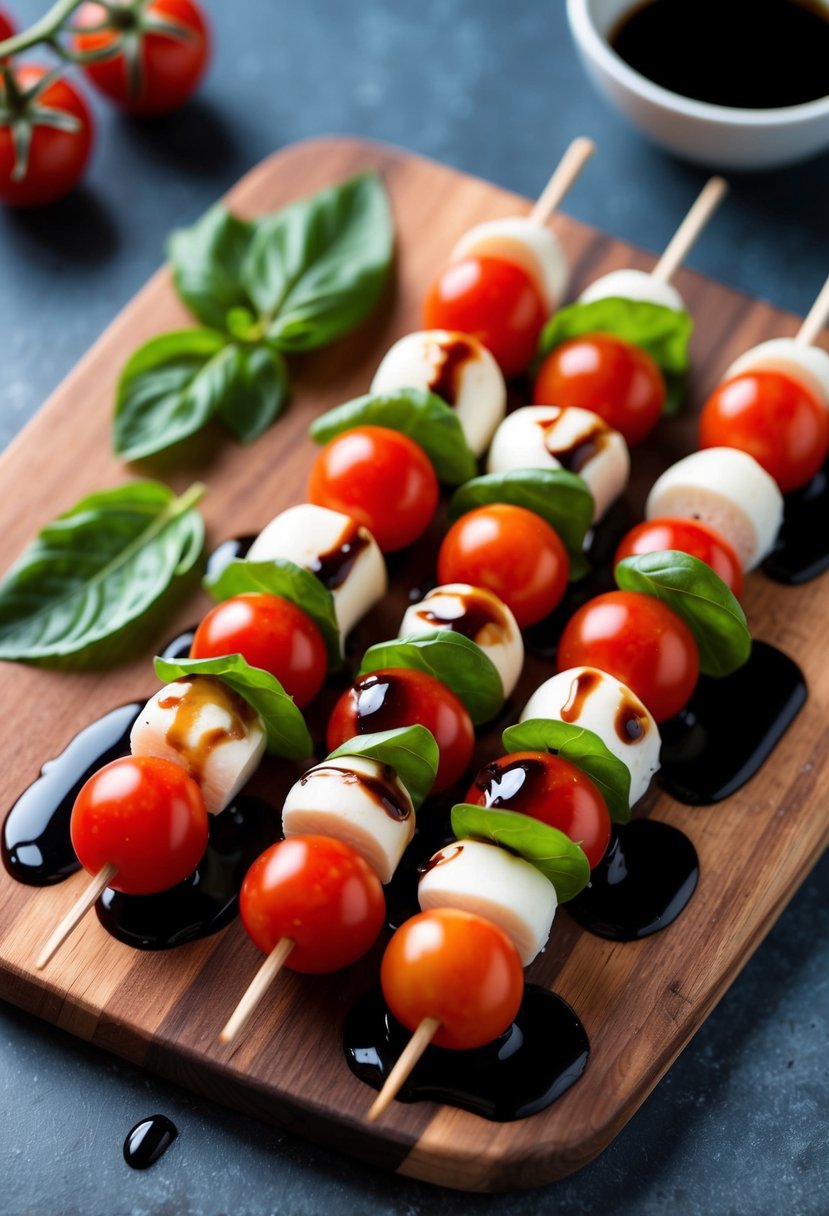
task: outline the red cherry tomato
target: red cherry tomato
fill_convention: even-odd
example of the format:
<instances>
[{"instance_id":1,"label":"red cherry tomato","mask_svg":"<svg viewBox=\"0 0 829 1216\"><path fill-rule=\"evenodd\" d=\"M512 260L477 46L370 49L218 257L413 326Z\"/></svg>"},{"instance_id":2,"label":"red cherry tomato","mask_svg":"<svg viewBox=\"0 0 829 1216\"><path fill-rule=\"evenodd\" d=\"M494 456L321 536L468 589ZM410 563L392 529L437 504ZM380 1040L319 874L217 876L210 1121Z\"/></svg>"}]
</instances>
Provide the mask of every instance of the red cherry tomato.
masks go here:
<instances>
[{"instance_id":1,"label":"red cherry tomato","mask_svg":"<svg viewBox=\"0 0 829 1216\"><path fill-rule=\"evenodd\" d=\"M714 529L696 520L664 518L647 520L637 525L628 532L618 546L614 560L614 566L627 557L665 550L677 550L689 554L708 564L737 597L741 595L743 587L743 571L736 553L731 545Z\"/></svg>"},{"instance_id":2,"label":"red cherry tomato","mask_svg":"<svg viewBox=\"0 0 829 1216\"><path fill-rule=\"evenodd\" d=\"M204 12L194 0L146 0L142 3L107 9L96 3L85 4L73 18L73 26L96 26L106 23L106 28L77 34L73 40L75 50L85 52L113 48L112 57L84 65L83 71L97 89L129 113L144 116L165 114L177 109L193 92L203 73L209 57L209 32Z\"/></svg>"},{"instance_id":3,"label":"red cherry tomato","mask_svg":"<svg viewBox=\"0 0 829 1216\"><path fill-rule=\"evenodd\" d=\"M496 594L512 611L520 628L524 628L539 621L557 606L566 590L569 572L569 560L563 544L553 528L531 510L507 504L493 504L472 510L455 522L443 540L437 561L438 581L442 584L460 582L482 587Z\"/></svg>"},{"instance_id":4,"label":"red cherry tomato","mask_svg":"<svg viewBox=\"0 0 829 1216\"><path fill-rule=\"evenodd\" d=\"M425 673L401 668L380 670L360 677L337 701L328 723L327 745L330 752L356 735L420 723L432 732L439 750L439 765L433 791L438 793L455 783L469 766L474 746L474 729L467 710L455 694L437 679Z\"/></svg>"},{"instance_id":5,"label":"red cherry tomato","mask_svg":"<svg viewBox=\"0 0 829 1216\"><path fill-rule=\"evenodd\" d=\"M270 847L253 863L243 882L240 894L240 912L245 928L257 947L269 954L281 939L288 938L295 943L285 965L298 972L315 974L337 971L353 963L371 947L381 931L385 918L385 900L381 882L368 864L350 845L331 837L315 835L293 836Z\"/></svg>"},{"instance_id":6,"label":"red cherry tomato","mask_svg":"<svg viewBox=\"0 0 829 1216\"><path fill-rule=\"evenodd\" d=\"M637 444L654 428L662 413L666 392L664 379L656 362L642 349L611 334L595 333L570 339L554 349L541 364L534 388L533 403L578 407L592 410L623 435L629 445Z\"/></svg>"},{"instance_id":7,"label":"red cherry tomato","mask_svg":"<svg viewBox=\"0 0 829 1216\"><path fill-rule=\"evenodd\" d=\"M432 1041L438 1046L455 1049L470 1049L491 1042L510 1026L520 1007L525 981L519 955L508 937L490 921L459 909L441 908L420 913L402 924L388 944L381 965L381 984L387 1004L398 1021L414 1032L425 1017L437 1018L441 1024Z\"/></svg>"},{"instance_id":8,"label":"red cherry tomato","mask_svg":"<svg viewBox=\"0 0 829 1216\"><path fill-rule=\"evenodd\" d=\"M308 497L311 502L349 515L370 530L382 551L389 552L406 547L418 538L429 525L437 506L439 490L434 468L421 447L406 436L388 428L365 426L345 432L329 442L316 458L308 481Z\"/></svg>"},{"instance_id":9,"label":"red cherry tomato","mask_svg":"<svg viewBox=\"0 0 829 1216\"><path fill-rule=\"evenodd\" d=\"M662 602L651 596L634 592L616 591L595 597L577 610L564 629L558 646L557 663L559 671L579 666L592 666L611 674L628 686L643 702L658 723L678 713L689 700L697 681L699 670L699 653L691 631L682 619Z\"/></svg>"},{"instance_id":10,"label":"red cherry tomato","mask_svg":"<svg viewBox=\"0 0 829 1216\"><path fill-rule=\"evenodd\" d=\"M485 766L469 789L465 801L473 805L510 810L525 814L558 829L582 847L592 869L603 857L610 840L611 820L605 801L595 784L576 766L558 756L536 752L522 752L507 755Z\"/></svg>"},{"instance_id":11,"label":"red cherry tomato","mask_svg":"<svg viewBox=\"0 0 829 1216\"><path fill-rule=\"evenodd\" d=\"M301 709L313 698L323 683L327 667L327 654L321 633L310 617L293 603L278 596L263 593L238 595L222 602L208 612L197 628L190 651L191 658L199 659L239 653L251 665L271 672Z\"/></svg>"},{"instance_id":12,"label":"red cherry tomato","mask_svg":"<svg viewBox=\"0 0 829 1216\"><path fill-rule=\"evenodd\" d=\"M22 208L42 205L59 199L75 185L81 176L89 156L93 139L93 123L91 114L80 93L65 79L61 78L46 87L33 102L34 112L30 109L30 116L34 124L29 148L25 160L25 174L18 180L15 175L19 162L19 154L12 127L7 124L0 124L0 202ZM14 78L20 90L26 92L48 73L44 66L27 64L14 69ZM61 130L37 120L39 109L56 111L78 125L74 131ZM6 91L0 78L0 104Z\"/></svg>"},{"instance_id":13,"label":"red cherry tomato","mask_svg":"<svg viewBox=\"0 0 829 1216\"><path fill-rule=\"evenodd\" d=\"M109 862L117 867L117 874L108 885L127 894L150 894L170 888L188 877L197 867L208 844L208 819L200 786L178 765L169 760L145 756L130 756L114 760L95 773L81 788L72 810L70 829L72 844L81 863L90 873L96 873Z\"/></svg>"},{"instance_id":14,"label":"red cherry tomato","mask_svg":"<svg viewBox=\"0 0 829 1216\"><path fill-rule=\"evenodd\" d=\"M829 451L829 412L813 393L793 379L776 371L759 370L738 376L721 384L706 402L700 417L700 446L704 448L720 446L733 447L748 453L774 478L783 494L806 485L821 468Z\"/></svg>"},{"instance_id":15,"label":"red cherry tomato","mask_svg":"<svg viewBox=\"0 0 829 1216\"><path fill-rule=\"evenodd\" d=\"M0 42L4 41L13 36L16 31L16 27L10 15L4 10L0 8ZM7 60L3 59L0 62L4 62Z\"/></svg>"},{"instance_id":16,"label":"red cherry tomato","mask_svg":"<svg viewBox=\"0 0 829 1216\"><path fill-rule=\"evenodd\" d=\"M547 316L545 303L533 279L523 268L500 258L482 256L466 258L450 264L435 281L427 294L424 305L424 324L427 329L443 329L471 334L489 349L506 378L515 375L526 368L534 356L539 335Z\"/></svg>"}]
</instances>

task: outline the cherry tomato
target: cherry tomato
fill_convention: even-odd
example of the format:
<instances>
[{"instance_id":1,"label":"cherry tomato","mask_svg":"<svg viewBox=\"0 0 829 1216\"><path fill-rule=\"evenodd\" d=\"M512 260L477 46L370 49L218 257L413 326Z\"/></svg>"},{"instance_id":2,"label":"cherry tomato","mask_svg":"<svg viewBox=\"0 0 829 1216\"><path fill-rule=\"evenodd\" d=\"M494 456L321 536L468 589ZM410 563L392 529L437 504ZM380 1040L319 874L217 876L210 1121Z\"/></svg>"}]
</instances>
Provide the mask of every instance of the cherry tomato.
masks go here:
<instances>
[{"instance_id":1,"label":"cherry tomato","mask_svg":"<svg viewBox=\"0 0 829 1216\"><path fill-rule=\"evenodd\" d=\"M93 123L91 114L80 93L65 79L61 78L46 87L28 107L28 116L33 125L30 145L25 158L25 174L17 181L14 173L19 164L18 148L11 126L0 123L0 202L16 207L32 207L55 201L67 193L81 177L91 150L93 138ZM21 92L29 90L48 73L44 66L27 64L14 69L14 78ZM58 111L63 117L74 121L78 129L71 131L61 130L38 120L38 111ZM0 78L0 103L4 98L4 85Z\"/></svg>"},{"instance_id":2,"label":"cherry tomato","mask_svg":"<svg viewBox=\"0 0 829 1216\"><path fill-rule=\"evenodd\" d=\"M350 845L328 836L298 835L276 843L257 858L244 879L240 894L240 913L246 930L259 949L269 954L281 939L288 938L295 943L285 965L298 972L313 974L337 971L351 964L372 946L385 922L385 898L380 880L364 859Z\"/></svg>"},{"instance_id":3,"label":"cherry tomato","mask_svg":"<svg viewBox=\"0 0 829 1216\"><path fill-rule=\"evenodd\" d=\"M422 448L405 435L384 427L364 426L342 433L327 444L316 458L308 481L308 497L311 502L349 515L370 530L383 553L405 548L419 537L429 525L437 506L439 490L434 468Z\"/></svg>"},{"instance_id":4,"label":"cherry tomato","mask_svg":"<svg viewBox=\"0 0 829 1216\"><path fill-rule=\"evenodd\" d=\"M238 653L251 665L272 673L301 709L313 698L323 683L327 668L327 655L322 635L313 620L292 602L275 595L254 593L236 596L222 602L210 610L198 626L191 646L190 657L198 659Z\"/></svg>"},{"instance_id":5,"label":"cherry tomato","mask_svg":"<svg viewBox=\"0 0 829 1216\"><path fill-rule=\"evenodd\" d=\"M662 602L651 596L634 592L616 591L595 597L577 610L565 627L558 645L557 662L559 672L582 665L595 667L614 676L628 686L645 705L658 723L678 713L689 700L697 681L699 670L699 653L691 631L682 619Z\"/></svg>"},{"instance_id":6,"label":"cherry tomato","mask_svg":"<svg viewBox=\"0 0 829 1216\"><path fill-rule=\"evenodd\" d=\"M666 392L664 379L658 365L646 351L611 334L597 333L573 338L556 347L542 363L534 386L534 403L585 408L597 414L620 433L630 445L638 444L654 427L662 414Z\"/></svg>"},{"instance_id":7,"label":"cherry tomato","mask_svg":"<svg viewBox=\"0 0 829 1216\"><path fill-rule=\"evenodd\" d=\"M418 671L400 668L379 670L359 677L337 701L328 723L327 744L330 752L356 735L420 723L432 732L439 750L439 765L432 791L439 792L454 784L469 766L474 746L474 729L466 708L451 690L434 677Z\"/></svg>"},{"instance_id":8,"label":"cherry tomato","mask_svg":"<svg viewBox=\"0 0 829 1216\"><path fill-rule=\"evenodd\" d=\"M13 36L16 31L15 25L9 14L4 10L0 8L0 42L4 41ZM4 57L0 62L7 62Z\"/></svg>"},{"instance_id":9,"label":"cherry tomato","mask_svg":"<svg viewBox=\"0 0 829 1216\"><path fill-rule=\"evenodd\" d=\"M467 583L487 589L497 595L513 612L519 627L524 628L539 621L557 606L566 590L569 572L569 560L563 544L553 528L531 510L508 504L493 504L470 511L455 522L446 535L439 550L437 565L439 583Z\"/></svg>"},{"instance_id":10,"label":"cherry tomato","mask_svg":"<svg viewBox=\"0 0 829 1216\"><path fill-rule=\"evenodd\" d=\"M108 862L118 867L110 887L128 894L150 894L170 888L185 879L196 869L208 844L208 819L200 786L178 765L169 760L146 756L130 756L116 759L97 771L82 787L73 806L70 824L71 843L84 868L95 874Z\"/></svg>"},{"instance_id":11,"label":"cherry tomato","mask_svg":"<svg viewBox=\"0 0 829 1216\"><path fill-rule=\"evenodd\" d=\"M595 784L576 766L558 756L537 752L521 752L507 755L485 766L469 789L465 801L473 805L517 811L557 828L583 848L592 870L603 857L610 840L611 820L605 801Z\"/></svg>"},{"instance_id":12,"label":"cherry tomato","mask_svg":"<svg viewBox=\"0 0 829 1216\"><path fill-rule=\"evenodd\" d=\"M806 485L821 468L829 451L829 412L813 393L793 379L776 371L758 370L735 377L719 386L704 405L700 418L700 446L704 448L720 446L733 447L748 453L774 478L783 494Z\"/></svg>"},{"instance_id":13,"label":"cherry tomato","mask_svg":"<svg viewBox=\"0 0 829 1216\"><path fill-rule=\"evenodd\" d=\"M525 984L519 954L504 932L486 919L460 910L443 907L420 913L405 922L392 937L386 949L381 966L381 984L386 1001L395 1018L413 1032L425 1017L437 1018L441 1024L432 1041L438 1046L455 1049L470 1049L491 1042L510 1026L520 1007Z\"/></svg>"},{"instance_id":14,"label":"cherry tomato","mask_svg":"<svg viewBox=\"0 0 829 1216\"><path fill-rule=\"evenodd\" d=\"M79 33L74 38L74 49L84 53L112 47L112 56L83 66L84 73L97 89L130 114L145 116L161 115L177 109L194 91L205 69L209 56L209 33L205 14L196 0L143 0L142 3L107 9L95 2L84 4L72 21L74 26L95 26L108 23L105 29Z\"/></svg>"},{"instance_id":15,"label":"cherry tomato","mask_svg":"<svg viewBox=\"0 0 829 1216\"><path fill-rule=\"evenodd\" d=\"M737 597L741 595L743 587L743 571L735 550L717 531L702 522L689 519L665 519L647 520L637 525L628 532L618 546L614 560L614 566L627 557L663 550L677 550L689 554L708 564Z\"/></svg>"},{"instance_id":16,"label":"cherry tomato","mask_svg":"<svg viewBox=\"0 0 829 1216\"><path fill-rule=\"evenodd\" d=\"M465 258L449 265L435 281L427 294L424 306L424 324L427 329L443 329L471 334L489 349L506 378L515 375L526 368L534 356L539 335L547 316L545 303L533 279L523 268L500 258L481 256Z\"/></svg>"}]
</instances>

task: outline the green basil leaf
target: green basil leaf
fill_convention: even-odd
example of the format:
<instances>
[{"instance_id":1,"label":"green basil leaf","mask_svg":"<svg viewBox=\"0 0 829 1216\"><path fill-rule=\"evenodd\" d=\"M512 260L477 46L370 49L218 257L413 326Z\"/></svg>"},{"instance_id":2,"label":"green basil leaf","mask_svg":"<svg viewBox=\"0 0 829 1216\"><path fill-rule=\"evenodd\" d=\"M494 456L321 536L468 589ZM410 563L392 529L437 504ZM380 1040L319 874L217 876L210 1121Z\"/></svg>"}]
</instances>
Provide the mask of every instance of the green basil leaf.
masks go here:
<instances>
[{"instance_id":1,"label":"green basil leaf","mask_svg":"<svg viewBox=\"0 0 829 1216\"><path fill-rule=\"evenodd\" d=\"M290 759L303 760L312 754L313 744L302 714L290 696L286 693L277 679L268 672L249 665L240 654L234 654L215 658L170 660L159 657L155 658L155 671L160 680L167 684L186 675L207 675L220 679L242 697L262 717L266 730L268 752Z\"/></svg>"},{"instance_id":2,"label":"green basil leaf","mask_svg":"<svg viewBox=\"0 0 829 1216\"><path fill-rule=\"evenodd\" d=\"M402 388L386 394L368 394L337 407L320 416L311 426L310 435L317 443L324 444L340 434L356 427L370 425L390 428L408 436L422 448L433 465L438 479L445 484L458 485L474 477L477 471L477 460L467 443L457 415L441 398L424 389Z\"/></svg>"},{"instance_id":3,"label":"green basil leaf","mask_svg":"<svg viewBox=\"0 0 829 1216\"><path fill-rule=\"evenodd\" d=\"M650 302L613 297L608 297L588 303L574 303L556 312L541 331L538 355L544 357L566 340L589 333L608 332L642 348L651 356L666 375L682 376L689 368L689 345L693 324L690 314Z\"/></svg>"},{"instance_id":4,"label":"green basil leaf","mask_svg":"<svg viewBox=\"0 0 829 1216\"><path fill-rule=\"evenodd\" d=\"M328 761L338 757L363 756L392 767L412 798L413 806L417 811L432 788L439 761L439 752L434 737L428 729L419 724L411 726L357 736L345 742L327 756Z\"/></svg>"},{"instance_id":5,"label":"green basil leaf","mask_svg":"<svg viewBox=\"0 0 829 1216\"><path fill-rule=\"evenodd\" d=\"M228 330L228 313L238 309L250 309L251 301L241 281L241 270L254 230L254 224L237 219L222 204L215 204L191 227L174 231L168 242L168 257L172 268L174 284L182 300L203 325L216 330Z\"/></svg>"},{"instance_id":6,"label":"green basil leaf","mask_svg":"<svg viewBox=\"0 0 829 1216\"><path fill-rule=\"evenodd\" d=\"M238 347L232 376L217 411L219 418L237 439L244 443L251 443L267 430L283 411L288 395L288 372L283 358L278 352L261 345Z\"/></svg>"},{"instance_id":7,"label":"green basil leaf","mask_svg":"<svg viewBox=\"0 0 829 1216\"><path fill-rule=\"evenodd\" d=\"M566 470L531 468L483 475L465 483L456 491L449 505L448 519L452 522L473 509L492 503L506 503L527 508L541 517L555 530L570 554L581 556L584 539L593 519L594 501L591 492L581 477Z\"/></svg>"},{"instance_id":8,"label":"green basil leaf","mask_svg":"<svg viewBox=\"0 0 829 1216\"><path fill-rule=\"evenodd\" d=\"M202 552L205 525L194 507L205 489L197 484L178 499L168 487L154 481L138 481L87 496L45 527L0 583L0 659L41 661L84 652L141 617L166 591L175 576L190 571Z\"/></svg>"},{"instance_id":9,"label":"green basil leaf","mask_svg":"<svg viewBox=\"0 0 829 1216\"><path fill-rule=\"evenodd\" d=\"M261 317L268 319L266 339L283 352L310 351L328 343L355 327L374 308L387 279L392 261L394 237L392 217L385 189L378 175L369 172L285 208L259 222L242 266L242 283Z\"/></svg>"},{"instance_id":10,"label":"green basil leaf","mask_svg":"<svg viewBox=\"0 0 829 1216\"><path fill-rule=\"evenodd\" d=\"M451 812L452 830L459 839L471 837L493 842L520 856L535 866L554 886L558 903L563 903L573 898L588 885L591 868L581 847L559 830L527 815L512 811L488 808L463 803L454 805Z\"/></svg>"},{"instance_id":11,"label":"green basil leaf","mask_svg":"<svg viewBox=\"0 0 829 1216\"><path fill-rule=\"evenodd\" d=\"M616 568L615 575L618 586L623 589L651 595L663 601L684 620L692 632L699 651L700 671L707 676L724 677L747 662L751 649L751 637L743 609L721 578L704 562L686 553L666 549L624 559Z\"/></svg>"},{"instance_id":12,"label":"green basil leaf","mask_svg":"<svg viewBox=\"0 0 829 1216\"><path fill-rule=\"evenodd\" d=\"M482 649L463 635L447 631L411 635L373 645L365 652L358 675L363 675L382 668L402 668L420 671L441 681L462 701L475 725L487 722L498 713L504 701L502 681L495 666Z\"/></svg>"},{"instance_id":13,"label":"green basil leaf","mask_svg":"<svg viewBox=\"0 0 829 1216\"><path fill-rule=\"evenodd\" d=\"M508 753L527 751L547 752L558 755L576 766L590 778L602 794L613 822L624 823L630 819L630 798L631 774L627 766L609 750L597 734L577 725L553 719L529 719L506 728L502 736L502 745Z\"/></svg>"},{"instance_id":14,"label":"green basil leaf","mask_svg":"<svg viewBox=\"0 0 829 1216\"><path fill-rule=\"evenodd\" d=\"M265 593L279 596L297 605L313 620L320 630L326 645L330 671L341 667L340 636L335 612L333 595L316 576L309 571L285 559L276 559L259 562L236 558L213 577L206 576L202 584L214 598L221 601L233 596L250 593Z\"/></svg>"},{"instance_id":15,"label":"green basil leaf","mask_svg":"<svg viewBox=\"0 0 829 1216\"><path fill-rule=\"evenodd\" d=\"M238 373L238 348L219 333L205 328L167 333L151 340L137 350L126 364L118 386L114 423L114 449L125 460L135 460L160 451L196 432L218 411Z\"/></svg>"}]
</instances>

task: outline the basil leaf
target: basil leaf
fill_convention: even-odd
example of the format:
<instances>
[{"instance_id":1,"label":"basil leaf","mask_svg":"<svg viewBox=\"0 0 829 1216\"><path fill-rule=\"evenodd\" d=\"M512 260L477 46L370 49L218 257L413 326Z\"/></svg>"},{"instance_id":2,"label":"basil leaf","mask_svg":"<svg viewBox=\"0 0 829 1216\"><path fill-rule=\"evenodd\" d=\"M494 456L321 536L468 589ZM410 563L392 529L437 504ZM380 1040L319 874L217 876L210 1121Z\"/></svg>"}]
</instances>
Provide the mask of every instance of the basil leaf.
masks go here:
<instances>
[{"instance_id":1,"label":"basil leaf","mask_svg":"<svg viewBox=\"0 0 829 1216\"><path fill-rule=\"evenodd\" d=\"M453 806L451 813L452 830L459 839L471 837L493 842L517 854L535 866L554 886L558 903L563 903L575 897L589 883L590 867L582 848L559 830L527 815L512 811L488 808L462 803Z\"/></svg>"},{"instance_id":2,"label":"basil leaf","mask_svg":"<svg viewBox=\"0 0 829 1216\"><path fill-rule=\"evenodd\" d=\"M228 314L235 309L250 309L251 301L241 282L241 268L254 231L254 225L237 218L220 204L215 204L191 227L173 232L168 242L167 250L176 289L182 300L203 325L218 330L228 330Z\"/></svg>"},{"instance_id":3,"label":"basil leaf","mask_svg":"<svg viewBox=\"0 0 829 1216\"><path fill-rule=\"evenodd\" d=\"M506 728L502 736L502 745L508 753L527 751L547 752L558 755L576 766L590 778L602 794L613 822L624 823L630 819L630 797L631 775L627 765L610 751L598 735L580 726L554 719L529 719Z\"/></svg>"},{"instance_id":4,"label":"basil leaf","mask_svg":"<svg viewBox=\"0 0 829 1216\"><path fill-rule=\"evenodd\" d=\"M136 460L164 449L198 431L219 408L238 372L238 349L221 334L206 328L168 333L151 340L137 350L126 364L118 386L114 423L114 449L125 460Z\"/></svg>"},{"instance_id":5,"label":"basil leaf","mask_svg":"<svg viewBox=\"0 0 829 1216\"><path fill-rule=\"evenodd\" d=\"M190 570L201 554L204 538L204 522L194 507L205 487L196 484L179 499L166 486L154 481L137 481L85 497L43 529L0 583L0 658L12 660L45 660L82 653L141 617L166 591L174 577Z\"/></svg>"},{"instance_id":6,"label":"basil leaf","mask_svg":"<svg viewBox=\"0 0 829 1216\"><path fill-rule=\"evenodd\" d=\"M355 327L372 310L388 278L393 254L393 222L385 189L377 174L364 174L287 207L259 222L242 266L242 283L261 317L268 319L266 339L282 352L308 351L326 344Z\"/></svg>"},{"instance_id":7,"label":"basil leaf","mask_svg":"<svg viewBox=\"0 0 829 1216\"><path fill-rule=\"evenodd\" d=\"M302 714L276 678L268 672L249 665L239 653L215 658L170 660L159 657L155 658L155 671L161 681L168 683L187 675L207 675L220 679L242 697L262 717L266 730L268 752L290 759L304 759L312 754L313 744Z\"/></svg>"},{"instance_id":8,"label":"basil leaf","mask_svg":"<svg viewBox=\"0 0 829 1216\"><path fill-rule=\"evenodd\" d=\"M312 619L319 629L326 645L330 671L341 667L340 638L332 594L316 576L309 571L285 559L276 559L259 562L236 558L223 568L214 577L206 576L202 584L214 598L221 601L234 596L249 593L265 593L279 596L297 605Z\"/></svg>"},{"instance_id":9,"label":"basil leaf","mask_svg":"<svg viewBox=\"0 0 829 1216\"><path fill-rule=\"evenodd\" d=\"M232 375L229 379L226 392L219 403L217 413L223 423L240 442L250 443L266 431L283 411L288 395L288 372L283 358L279 353L264 346L243 346L237 348Z\"/></svg>"},{"instance_id":10,"label":"basil leaf","mask_svg":"<svg viewBox=\"0 0 829 1216\"><path fill-rule=\"evenodd\" d=\"M751 637L743 609L725 583L706 563L684 552L665 549L624 559L615 569L615 578L620 588L652 595L664 602L684 620L692 632L699 651L700 671L707 676L722 677L733 672L747 661L751 650Z\"/></svg>"},{"instance_id":11,"label":"basil leaf","mask_svg":"<svg viewBox=\"0 0 829 1216\"><path fill-rule=\"evenodd\" d=\"M456 491L449 505L448 518L453 521L475 508L493 503L506 503L524 507L536 513L555 530L570 554L581 556L584 539L593 519L594 501L591 492L581 477L566 470L531 468L482 475L467 482Z\"/></svg>"},{"instance_id":12,"label":"basil leaf","mask_svg":"<svg viewBox=\"0 0 829 1216\"><path fill-rule=\"evenodd\" d=\"M473 478L477 471L477 460L467 443L457 415L441 398L424 389L402 388L386 394L368 394L337 407L320 416L311 426L310 435L318 443L324 444L339 434L359 426L372 425L389 428L407 435L423 449L433 465L438 479L445 484L456 485Z\"/></svg>"},{"instance_id":13,"label":"basil leaf","mask_svg":"<svg viewBox=\"0 0 829 1216\"><path fill-rule=\"evenodd\" d=\"M328 761L340 757L363 756L392 767L411 796L415 811L419 808L432 788L439 761L439 751L434 737L428 729L420 724L381 732L359 735L345 742L327 756Z\"/></svg>"},{"instance_id":14,"label":"basil leaf","mask_svg":"<svg viewBox=\"0 0 829 1216\"><path fill-rule=\"evenodd\" d=\"M688 313L646 301L609 297L586 303L574 303L556 312L547 323L541 333L538 353L543 358L564 341L589 333L603 332L611 333L645 350L665 374L684 375L689 366L689 344L694 322Z\"/></svg>"},{"instance_id":15,"label":"basil leaf","mask_svg":"<svg viewBox=\"0 0 829 1216\"><path fill-rule=\"evenodd\" d=\"M447 630L413 635L372 645L365 653L358 674L363 675L382 668L402 668L420 671L441 681L462 701L475 725L489 721L500 709L504 701L502 681L494 664L477 644L462 635Z\"/></svg>"}]
</instances>

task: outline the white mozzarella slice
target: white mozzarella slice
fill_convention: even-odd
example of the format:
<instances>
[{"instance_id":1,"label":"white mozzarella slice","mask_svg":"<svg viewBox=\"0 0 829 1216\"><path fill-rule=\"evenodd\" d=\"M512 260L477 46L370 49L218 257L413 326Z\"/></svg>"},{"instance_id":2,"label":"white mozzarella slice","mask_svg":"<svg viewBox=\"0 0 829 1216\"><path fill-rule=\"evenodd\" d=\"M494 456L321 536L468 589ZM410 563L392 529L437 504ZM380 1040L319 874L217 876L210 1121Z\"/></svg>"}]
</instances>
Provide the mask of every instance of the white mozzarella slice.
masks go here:
<instances>
[{"instance_id":1,"label":"white mozzarella slice","mask_svg":"<svg viewBox=\"0 0 829 1216\"><path fill-rule=\"evenodd\" d=\"M283 806L282 823L285 836L316 834L331 836L351 846L365 859L384 884L390 881L405 849L414 834L415 820L412 802L407 790L391 768L364 756L341 756L312 767L290 790Z\"/></svg>"},{"instance_id":2,"label":"white mozzarella slice","mask_svg":"<svg viewBox=\"0 0 829 1216\"><path fill-rule=\"evenodd\" d=\"M491 220L475 226L459 239L450 256L451 263L469 257L488 256L510 262L520 267L533 278L550 313L558 307L566 294L569 280L569 269L562 247L552 230L525 217L518 216Z\"/></svg>"},{"instance_id":3,"label":"white mozzarella slice","mask_svg":"<svg viewBox=\"0 0 829 1216\"><path fill-rule=\"evenodd\" d=\"M648 302L663 306L676 311L684 311L686 307L682 298L672 285L656 278L650 273L631 268L613 271L601 277L588 286L578 298L580 303L591 303L597 300L607 298L620 298Z\"/></svg>"},{"instance_id":4,"label":"white mozzarella slice","mask_svg":"<svg viewBox=\"0 0 829 1216\"><path fill-rule=\"evenodd\" d=\"M430 631L450 630L462 634L474 642L487 654L501 677L505 698L511 694L520 676L524 659L523 637L511 611L493 592L466 584L448 584L434 588L419 602L409 607L404 615L399 632L400 637Z\"/></svg>"},{"instance_id":5,"label":"white mozzarella slice","mask_svg":"<svg viewBox=\"0 0 829 1216\"><path fill-rule=\"evenodd\" d=\"M507 393L504 378L492 354L476 339L466 334L430 329L406 335L393 345L382 359L370 386L371 393L386 393L402 388L421 388L433 392L454 408L468 444L476 456L482 456L506 410Z\"/></svg>"},{"instance_id":6,"label":"white mozzarella slice","mask_svg":"<svg viewBox=\"0 0 829 1216\"><path fill-rule=\"evenodd\" d=\"M629 450L623 436L591 411L575 407L559 407L551 405L533 405L520 408L507 416L497 429L489 452L487 470L492 473L521 468L564 468L578 474L585 480L595 499L594 520L600 519L610 505L626 489L630 468Z\"/></svg>"},{"instance_id":7,"label":"white mozzarella slice","mask_svg":"<svg viewBox=\"0 0 829 1216\"><path fill-rule=\"evenodd\" d=\"M525 967L546 947L557 905L556 893L552 883L531 863L494 844L468 839L462 839L445 847L433 856L419 882L418 895L421 908L427 910L443 907L455 908L482 916L500 927L515 945Z\"/></svg>"},{"instance_id":8,"label":"white mozzarella slice","mask_svg":"<svg viewBox=\"0 0 829 1216\"><path fill-rule=\"evenodd\" d=\"M783 499L775 480L748 454L735 448L717 447L699 450L679 461L664 472L652 487L646 503L646 518L690 518L706 524L722 535L736 551L744 570L752 570L772 549L783 518Z\"/></svg>"},{"instance_id":9,"label":"white mozzarella slice","mask_svg":"<svg viewBox=\"0 0 829 1216\"><path fill-rule=\"evenodd\" d=\"M777 371L794 379L810 391L829 409L829 353L820 347L803 345L792 338L783 337L767 341L747 351L731 364L722 377L723 381L750 371L763 370Z\"/></svg>"},{"instance_id":10,"label":"white mozzarella slice","mask_svg":"<svg viewBox=\"0 0 829 1216\"><path fill-rule=\"evenodd\" d=\"M564 671L544 682L531 696L521 716L521 721L532 719L549 719L563 721L585 728L598 735L610 752L627 766L631 775L630 806L634 805L646 792L653 776L659 768L661 740L656 722L639 698L624 684L611 675L592 667L576 667Z\"/></svg>"},{"instance_id":11,"label":"white mozzarella slice","mask_svg":"<svg viewBox=\"0 0 829 1216\"><path fill-rule=\"evenodd\" d=\"M201 787L207 811L214 815L225 808L253 775L265 753L266 737L263 721L247 702L220 680L213 677L197 675L184 677L164 687L151 698L139 715L132 729L130 740L131 754L171 760L185 769Z\"/></svg>"},{"instance_id":12,"label":"white mozzarella slice","mask_svg":"<svg viewBox=\"0 0 829 1216\"><path fill-rule=\"evenodd\" d=\"M288 560L319 575L332 592L336 616L342 641L358 620L383 598L387 590L387 573L382 554L370 531L344 514L311 504L300 504L281 512L259 534L247 554L249 561L267 561L279 558Z\"/></svg>"}]
</instances>

